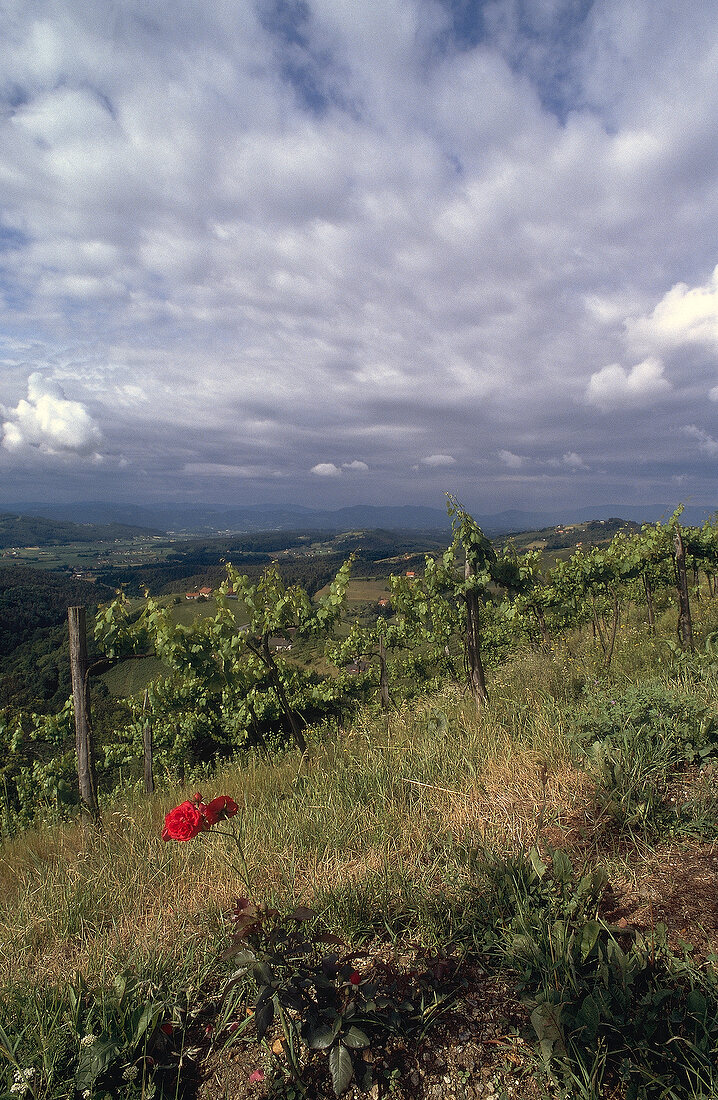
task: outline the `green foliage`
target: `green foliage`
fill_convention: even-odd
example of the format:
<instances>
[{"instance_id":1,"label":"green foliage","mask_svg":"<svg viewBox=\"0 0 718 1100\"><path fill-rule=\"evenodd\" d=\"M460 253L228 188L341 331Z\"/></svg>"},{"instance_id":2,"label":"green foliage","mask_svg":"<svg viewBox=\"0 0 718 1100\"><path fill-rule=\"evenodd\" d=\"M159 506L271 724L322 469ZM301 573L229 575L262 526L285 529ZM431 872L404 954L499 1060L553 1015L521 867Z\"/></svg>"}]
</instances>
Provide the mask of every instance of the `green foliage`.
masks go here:
<instances>
[{"instance_id":1,"label":"green foliage","mask_svg":"<svg viewBox=\"0 0 718 1100\"><path fill-rule=\"evenodd\" d=\"M599 806L619 827L651 824L661 812L667 783L685 763L701 763L716 753L718 746L718 722L702 701L688 694L667 689L658 682L647 682L610 697L594 696L576 717L576 737L586 750L595 770Z\"/></svg>"},{"instance_id":2,"label":"green foliage","mask_svg":"<svg viewBox=\"0 0 718 1100\"><path fill-rule=\"evenodd\" d=\"M60 820L78 805L76 762L74 752L72 703L68 700L60 712L53 716L34 715L4 719L0 717L0 835L11 836L38 820Z\"/></svg>"},{"instance_id":3,"label":"green foliage","mask_svg":"<svg viewBox=\"0 0 718 1100\"><path fill-rule=\"evenodd\" d=\"M552 850L546 864L535 850L526 856L484 858L476 867L484 899L498 917L486 940L491 954L505 961L517 974L545 1066L564 1085L566 1097L599 1100L611 1084L621 1083L629 1100L689 1100L713 1098L718 1081L718 975L711 969L701 971L670 953L662 926L649 936L612 927L598 917L597 906L606 879L598 873L577 875L566 852Z\"/></svg>"},{"instance_id":4,"label":"green foliage","mask_svg":"<svg viewBox=\"0 0 718 1100\"><path fill-rule=\"evenodd\" d=\"M23 1095L20 1082L27 1082L26 1094L45 1100L64 1100L77 1092L82 1096L173 1097L182 1056L181 1038L194 1009L187 996L130 973L117 975L110 989L89 989L80 976L64 986L11 992L0 1004L0 1086L6 1095Z\"/></svg>"},{"instance_id":5,"label":"green foliage","mask_svg":"<svg viewBox=\"0 0 718 1100\"><path fill-rule=\"evenodd\" d=\"M126 597L120 596L97 615L95 637L110 658L141 654L149 648L166 666L170 676L155 681L148 687L148 707L134 708L134 720L124 731L119 740L136 747L141 740L141 724L151 720L161 761L177 766L231 753L252 741L264 743L269 732L286 726L299 746L305 747L299 720L317 719L335 704L339 686L292 662L273 650L272 637L291 630L300 638L315 638L327 635L339 618L344 605L352 561L351 557L339 570L324 597L315 604L301 586L287 586L275 566L267 567L256 584L229 564L223 592L217 593L217 614L185 625L174 622L170 609L149 598L139 615L131 615Z\"/></svg>"},{"instance_id":6,"label":"green foliage","mask_svg":"<svg viewBox=\"0 0 718 1100\"><path fill-rule=\"evenodd\" d=\"M74 580L60 574L17 565L0 567L0 658L7 657L20 645L33 639L39 631L62 623L67 617L67 607L73 605L83 605L96 606L99 600L105 598L110 594L110 590L84 581Z\"/></svg>"}]
</instances>

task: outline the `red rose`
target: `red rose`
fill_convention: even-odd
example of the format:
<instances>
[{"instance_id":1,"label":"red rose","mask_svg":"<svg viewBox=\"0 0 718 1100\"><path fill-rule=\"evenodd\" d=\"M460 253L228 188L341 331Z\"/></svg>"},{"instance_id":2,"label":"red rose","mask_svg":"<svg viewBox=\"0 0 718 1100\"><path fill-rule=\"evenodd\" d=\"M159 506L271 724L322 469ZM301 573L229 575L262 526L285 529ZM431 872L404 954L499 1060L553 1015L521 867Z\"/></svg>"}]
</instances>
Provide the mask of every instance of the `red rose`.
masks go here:
<instances>
[{"instance_id":1,"label":"red rose","mask_svg":"<svg viewBox=\"0 0 718 1100\"><path fill-rule=\"evenodd\" d=\"M203 816L192 802L186 801L173 809L165 816L165 823L162 833L162 840L173 839L179 841L186 841L192 839L209 826Z\"/></svg>"},{"instance_id":2,"label":"red rose","mask_svg":"<svg viewBox=\"0 0 718 1100\"><path fill-rule=\"evenodd\" d=\"M198 807L210 827L219 821L224 820L233 816L238 812L238 807L235 801L229 796L223 795L212 800L205 806Z\"/></svg>"}]
</instances>

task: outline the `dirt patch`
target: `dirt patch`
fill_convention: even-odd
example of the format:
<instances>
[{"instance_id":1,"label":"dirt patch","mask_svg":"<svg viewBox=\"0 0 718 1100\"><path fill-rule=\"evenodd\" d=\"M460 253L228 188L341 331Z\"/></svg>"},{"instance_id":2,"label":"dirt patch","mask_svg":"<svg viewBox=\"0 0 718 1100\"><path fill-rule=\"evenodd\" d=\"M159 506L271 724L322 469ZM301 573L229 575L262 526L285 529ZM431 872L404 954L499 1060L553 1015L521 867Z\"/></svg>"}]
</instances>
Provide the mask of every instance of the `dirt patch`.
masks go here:
<instances>
[{"instance_id":1,"label":"dirt patch","mask_svg":"<svg viewBox=\"0 0 718 1100\"><path fill-rule=\"evenodd\" d=\"M693 947L693 958L698 961L718 952L718 843L696 843L664 845L633 863L631 879L616 879L606 897L602 915L607 921L644 932L651 931L660 923L665 925L670 946L680 953L686 943Z\"/></svg>"},{"instance_id":2,"label":"dirt patch","mask_svg":"<svg viewBox=\"0 0 718 1100\"><path fill-rule=\"evenodd\" d=\"M348 1100L380 1100L386 1096L396 1100L499 1100L537 1100L542 1094L532 1075L536 1063L531 1045L524 1037L530 1030L528 1013L511 984L501 977L489 974L477 963L462 968L462 994L455 1004L425 1037L408 1039L393 1035L373 1044L358 1057L358 1074L365 1074L363 1089L352 1083L343 1095ZM251 1040L209 1053L204 1063L198 1100L267 1100L272 1094L267 1082L279 1056L269 1052L278 1037L273 1036L264 1047ZM326 1054L315 1052L302 1069L307 1098L330 1100L334 1097ZM383 965L391 954L390 948L379 948L377 957Z\"/></svg>"}]
</instances>

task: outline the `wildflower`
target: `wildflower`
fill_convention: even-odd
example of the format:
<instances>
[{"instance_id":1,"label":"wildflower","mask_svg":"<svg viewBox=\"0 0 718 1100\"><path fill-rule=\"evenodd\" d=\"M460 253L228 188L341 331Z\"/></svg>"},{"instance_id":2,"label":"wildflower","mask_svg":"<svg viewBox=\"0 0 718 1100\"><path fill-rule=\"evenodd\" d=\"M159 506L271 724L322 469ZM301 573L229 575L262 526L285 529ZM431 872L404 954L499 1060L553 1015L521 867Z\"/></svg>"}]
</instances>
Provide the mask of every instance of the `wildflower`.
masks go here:
<instances>
[{"instance_id":1,"label":"wildflower","mask_svg":"<svg viewBox=\"0 0 718 1100\"><path fill-rule=\"evenodd\" d=\"M10 1093L20 1096L24 1096L26 1092L31 1089L30 1083L35 1073L34 1067L23 1069L15 1069L13 1083L9 1088Z\"/></svg>"},{"instance_id":2,"label":"wildflower","mask_svg":"<svg viewBox=\"0 0 718 1100\"><path fill-rule=\"evenodd\" d=\"M352 985L357 986L361 983L361 977L358 971L354 970L349 977L349 981Z\"/></svg>"},{"instance_id":3,"label":"wildflower","mask_svg":"<svg viewBox=\"0 0 718 1100\"><path fill-rule=\"evenodd\" d=\"M96 1040L96 1036L92 1033L88 1033L81 1038L79 1043L80 1047L88 1047L92 1045Z\"/></svg>"},{"instance_id":4,"label":"wildflower","mask_svg":"<svg viewBox=\"0 0 718 1100\"><path fill-rule=\"evenodd\" d=\"M139 1067L136 1065L130 1065L125 1068L122 1074L122 1078L126 1081L130 1082L135 1080L139 1074Z\"/></svg>"},{"instance_id":5,"label":"wildflower","mask_svg":"<svg viewBox=\"0 0 718 1100\"><path fill-rule=\"evenodd\" d=\"M257 1069L252 1072L249 1076L249 1083L260 1083L265 1080L265 1076L264 1071Z\"/></svg>"},{"instance_id":6,"label":"wildflower","mask_svg":"<svg viewBox=\"0 0 718 1100\"><path fill-rule=\"evenodd\" d=\"M238 811L238 807L235 801L230 797L226 795L221 795L212 800L205 806L199 806L200 811L206 819L210 826L235 815Z\"/></svg>"}]
</instances>

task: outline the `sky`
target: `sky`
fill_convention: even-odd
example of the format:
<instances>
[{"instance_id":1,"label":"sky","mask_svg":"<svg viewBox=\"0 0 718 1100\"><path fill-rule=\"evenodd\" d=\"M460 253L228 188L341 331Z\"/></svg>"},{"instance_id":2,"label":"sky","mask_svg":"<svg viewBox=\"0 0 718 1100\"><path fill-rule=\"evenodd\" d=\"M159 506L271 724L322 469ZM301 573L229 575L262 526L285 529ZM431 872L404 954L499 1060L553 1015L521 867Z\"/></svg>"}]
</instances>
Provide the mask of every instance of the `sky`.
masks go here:
<instances>
[{"instance_id":1,"label":"sky","mask_svg":"<svg viewBox=\"0 0 718 1100\"><path fill-rule=\"evenodd\" d=\"M425 504L441 507L447 490L474 511L637 502L718 504L718 6L699 0L196 0L4 0L0 7L0 503L27 500L186 501L236 504Z\"/></svg>"}]
</instances>

